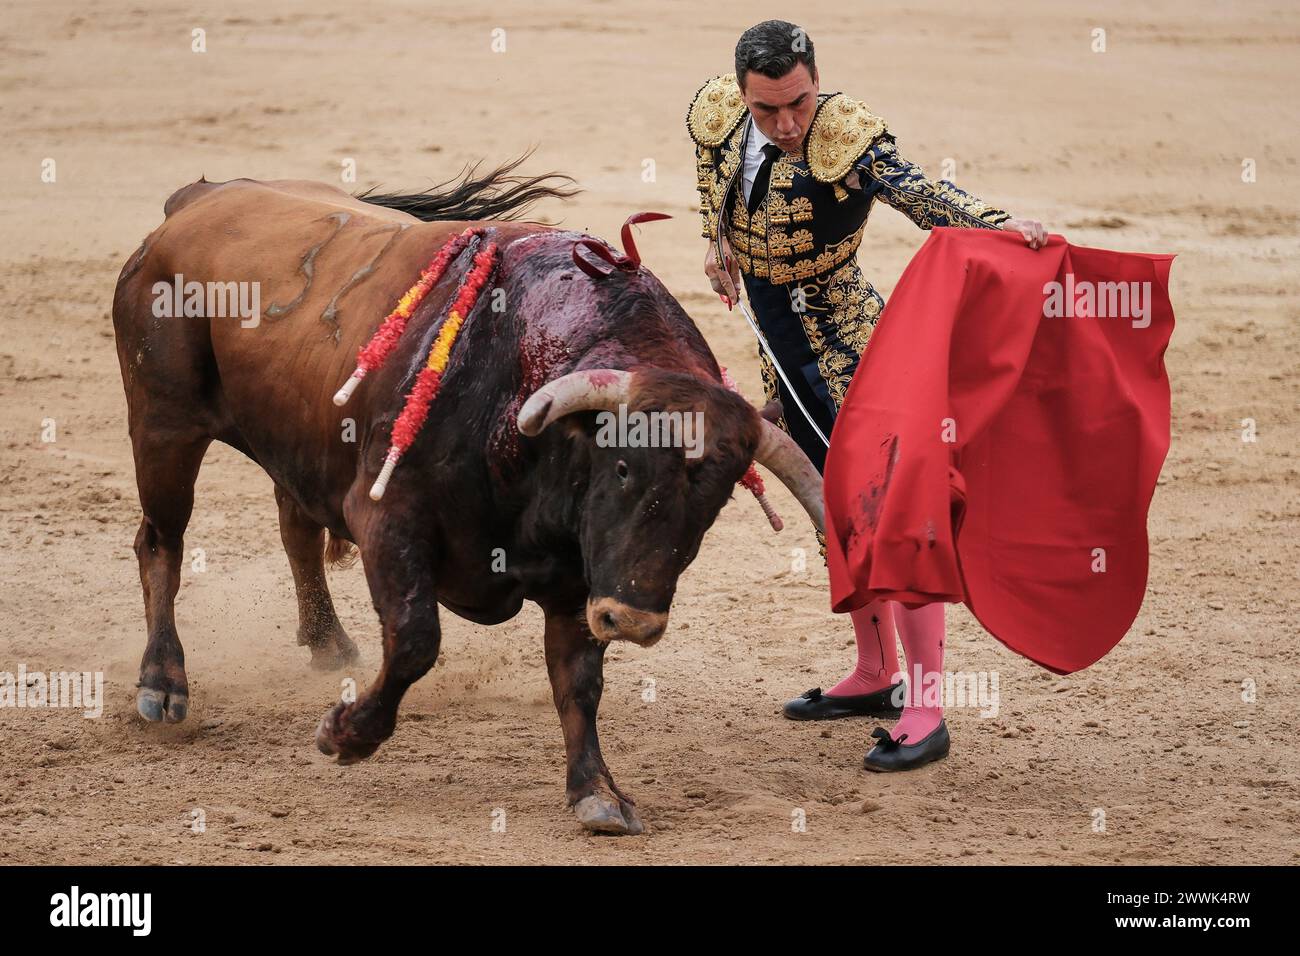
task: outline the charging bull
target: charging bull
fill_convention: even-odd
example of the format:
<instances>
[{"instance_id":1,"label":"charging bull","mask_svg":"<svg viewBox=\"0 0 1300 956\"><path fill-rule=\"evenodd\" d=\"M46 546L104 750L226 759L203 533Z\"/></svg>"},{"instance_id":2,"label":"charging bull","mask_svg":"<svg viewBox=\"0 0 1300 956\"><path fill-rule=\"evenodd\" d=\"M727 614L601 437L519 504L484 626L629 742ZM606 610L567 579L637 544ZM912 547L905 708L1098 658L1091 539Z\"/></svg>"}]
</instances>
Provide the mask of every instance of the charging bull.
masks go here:
<instances>
[{"instance_id":1,"label":"charging bull","mask_svg":"<svg viewBox=\"0 0 1300 956\"><path fill-rule=\"evenodd\" d=\"M299 609L298 644L309 647L315 666L341 667L358 657L333 608L323 567L357 547L382 629L383 665L368 691L329 710L318 727L316 745L344 765L365 758L394 732L401 696L435 663L440 647L439 605L480 625L504 622L532 600L545 612L545 658L565 741L568 799L583 826L595 832L641 833L634 802L617 787L601 755L596 726L604 652L613 639L650 646L663 635L678 579L752 459L784 481L820 527L821 478L791 440L721 382L718 364L695 325L661 283L635 261L603 272L576 267L575 244L604 251L589 237L513 219L533 198L567 194L540 177L509 177L508 166L449 188L415 195L354 196L313 182L199 181L178 191L165 204L165 220L127 261L117 282L113 316L143 518L135 540L149 633L140 671L137 710L148 721L182 721L189 705L187 678L173 611L196 476L211 441L224 442L251 458L272 477ZM492 288L465 318L427 421L378 502L369 497L398 416L469 256L454 261L415 311L395 351L341 409L330 400L355 366L358 351L445 241L471 224L482 226L501 251ZM597 440L598 413L702 412L703 440L693 456L679 447L625 447ZM213 287L233 306L213 309Z\"/></svg>"}]
</instances>

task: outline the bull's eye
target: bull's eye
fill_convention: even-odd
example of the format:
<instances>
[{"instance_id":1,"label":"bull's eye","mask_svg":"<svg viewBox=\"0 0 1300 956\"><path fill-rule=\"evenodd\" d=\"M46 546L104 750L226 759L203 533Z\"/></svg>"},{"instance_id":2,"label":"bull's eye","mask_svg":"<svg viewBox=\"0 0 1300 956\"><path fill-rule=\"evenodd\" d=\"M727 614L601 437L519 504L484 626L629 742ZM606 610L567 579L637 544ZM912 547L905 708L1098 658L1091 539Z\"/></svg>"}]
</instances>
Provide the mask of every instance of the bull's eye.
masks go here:
<instances>
[{"instance_id":1,"label":"bull's eye","mask_svg":"<svg viewBox=\"0 0 1300 956\"><path fill-rule=\"evenodd\" d=\"M622 485L626 484L629 474L628 464L623 460L619 460L616 464L616 473L619 480Z\"/></svg>"}]
</instances>

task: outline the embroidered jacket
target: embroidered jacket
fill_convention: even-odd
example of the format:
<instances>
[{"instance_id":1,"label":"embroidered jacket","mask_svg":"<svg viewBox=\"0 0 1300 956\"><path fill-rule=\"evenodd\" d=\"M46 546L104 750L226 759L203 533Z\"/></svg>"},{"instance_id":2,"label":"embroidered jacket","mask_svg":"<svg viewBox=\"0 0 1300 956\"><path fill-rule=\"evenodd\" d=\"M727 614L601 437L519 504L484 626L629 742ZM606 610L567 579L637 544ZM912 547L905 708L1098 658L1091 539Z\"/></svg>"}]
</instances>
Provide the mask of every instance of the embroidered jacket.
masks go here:
<instances>
[{"instance_id":1,"label":"embroidered jacket","mask_svg":"<svg viewBox=\"0 0 1300 956\"><path fill-rule=\"evenodd\" d=\"M901 157L885 122L860 102L841 93L821 94L801 153L784 153L772 164L768 192L751 216L747 211L741 183L749 116L733 73L711 78L696 94L687 113L687 128L695 143L703 236L718 244L725 238L738 263L759 324L806 407L827 437L884 301L858 269L856 255L871 207L877 199L903 212L922 229L938 226L997 228L1010 214L990 206L951 183L927 180L921 168ZM759 351L768 400L779 398L786 410L783 423L820 469L826 448L791 402L766 355Z\"/></svg>"}]
</instances>

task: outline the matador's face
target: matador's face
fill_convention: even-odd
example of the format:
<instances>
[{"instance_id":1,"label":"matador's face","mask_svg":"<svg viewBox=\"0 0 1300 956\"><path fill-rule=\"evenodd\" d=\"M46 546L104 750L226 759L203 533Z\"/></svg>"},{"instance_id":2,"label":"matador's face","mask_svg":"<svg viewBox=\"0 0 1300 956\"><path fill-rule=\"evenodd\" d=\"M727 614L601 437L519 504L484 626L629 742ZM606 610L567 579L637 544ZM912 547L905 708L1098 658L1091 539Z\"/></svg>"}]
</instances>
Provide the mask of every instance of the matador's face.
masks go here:
<instances>
[{"instance_id":1,"label":"matador's face","mask_svg":"<svg viewBox=\"0 0 1300 956\"><path fill-rule=\"evenodd\" d=\"M799 152L816 110L819 88L817 75L810 72L806 64L798 62L788 73L776 80L751 70L746 73L742 96L759 129L774 143L785 152Z\"/></svg>"}]
</instances>

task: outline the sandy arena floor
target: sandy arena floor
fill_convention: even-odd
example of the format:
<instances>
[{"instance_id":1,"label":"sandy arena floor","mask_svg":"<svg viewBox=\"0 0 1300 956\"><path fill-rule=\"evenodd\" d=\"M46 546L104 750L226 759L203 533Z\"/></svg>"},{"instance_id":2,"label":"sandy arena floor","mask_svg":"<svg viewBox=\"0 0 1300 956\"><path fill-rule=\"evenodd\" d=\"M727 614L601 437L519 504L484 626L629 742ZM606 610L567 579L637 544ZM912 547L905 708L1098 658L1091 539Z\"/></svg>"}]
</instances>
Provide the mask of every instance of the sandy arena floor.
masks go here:
<instances>
[{"instance_id":1,"label":"sandy arena floor","mask_svg":"<svg viewBox=\"0 0 1300 956\"><path fill-rule=\"evenodd\" d=\"M776 3L447 3L237 3L209 5L10 0L0 23L0 235L0 670L103 670L105 716L0 708L0 863L837 862L1287 863L1297 861L1297 520L1300 516L1297 305L1300 14L1292 3L1121 3L928 2L894 19L822 1L797 7L816 44L823 88L848 90L889 120L904 153L933 173L951 156L963 186L1084 245L1179 254L1172 286L1178 326L1167 360L1174 387L1173 446L1153 505L1151 594L1129 637L1093 669L1061 679L1006 651L961 608L950 610L949 668L1000 673L1001 715L952 710L953 756L914 775L878 778L859 769L872 723L793 724L778 716L781 702L813 685L831 686L852 662L849 622L829 614L824 570L804 521L775 536L746 495L727 506L683 580L668 637L655 649L610 652L601 726L605 754L619 782L636 797L650 832L624 840L584 836L563 801L563 746L545 674L537 609L493 630L444 615L443 659L408 695L397 734L370 762L339 769L313 747L315 724L340 691L340 675L312 672L294 638L296 611L269 478L231 449L214 445L202 472L186 547L205 549L207 571L184 574L177 615L194 696L187 723L146 727L132 705L145 624L132 542L139 516L109 312L115 276L175 188L200 176L338 180L341 159L356 158L358 184L421 189L480 156L494 163L537 145L528 171L567 171L588 191L538 213L612 238L629 212L655 208L676 217L641 230L643 258L681 300L752 399L760 394L754 348L742 319L721 307L701 274L692 154L682 116L700 82L728 68L736 35L758 18L792 14ZM884 208L874 214L860 258L886 294L926 235ZM356 680L367 683L379 664L378 630L360 568L330 573L339 612L364 654ZM810 549L809 571L791 571L793 548ZM206 29L207 53L190 52L193 29ZM1091 52L1093 28L1106 29L1108 52ZM796 504L778 487L774 500L793 519ZM44 159L56 160L57 182L41 182ZM43 419L56 421L57 442L41 441ZM506 30L506 53L489 48L496 28ZM1241 181L1246 158L1256 161L1257 183ZM1258 441L1242 442L1246 418L1257 422Z\"/></svg>"}]
</instances>

